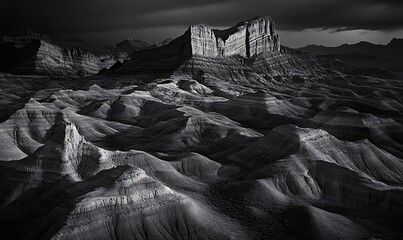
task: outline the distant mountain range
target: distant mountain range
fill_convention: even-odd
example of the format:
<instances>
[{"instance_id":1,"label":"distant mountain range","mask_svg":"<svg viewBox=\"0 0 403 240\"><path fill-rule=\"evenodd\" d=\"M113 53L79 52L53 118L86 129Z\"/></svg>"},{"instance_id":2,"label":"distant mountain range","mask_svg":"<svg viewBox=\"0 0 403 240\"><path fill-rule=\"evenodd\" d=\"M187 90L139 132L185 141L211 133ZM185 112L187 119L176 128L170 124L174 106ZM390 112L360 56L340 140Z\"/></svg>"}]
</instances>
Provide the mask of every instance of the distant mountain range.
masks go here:
<instances>
[{"instance_id":1,"label":"distant mountain range","mask_svg":"<svg viewBox=\"0 0 403 240\"><path fill-rule=\"evenodd\" d=\"M127 39L117 44L116 47L118 51L125 52L130 56L134 51L136 51L148 48L151 46L146 42L141 40L131 39Z\"/></svg>"},{"instance_id":2,"label":"distant mountain range","mask_svg":"<svg viewBox=\"0 0 403 240\"><path fill-rule=\"evenodd\" d=\"M128 53L129 58L133 53L134 52L142 50L155 48L160 47L161 47L168 44L174 39L170 38L169 38L161 42L156 43L152 45L144 41L135 39L127 39L117 44L116 45L116 49L120 52Z\"/></svg>"},{"instance_id":3,"label":"distant mountain range","mask_svg":"<svg viewBox=\"0 0 403 240\"><path fill-rule=\"evenodd\" d=\"M330 47L314 45L310 45L299 49L301 51L316 55L331 55L352 65L357 67L368 68L383 68L388 70L403 72L403 54L402 56L403 48L403 39L394 39L386 45L375 44L363 41L356 44L346 44L336 47Z\"/></svg>"}]
</instances>

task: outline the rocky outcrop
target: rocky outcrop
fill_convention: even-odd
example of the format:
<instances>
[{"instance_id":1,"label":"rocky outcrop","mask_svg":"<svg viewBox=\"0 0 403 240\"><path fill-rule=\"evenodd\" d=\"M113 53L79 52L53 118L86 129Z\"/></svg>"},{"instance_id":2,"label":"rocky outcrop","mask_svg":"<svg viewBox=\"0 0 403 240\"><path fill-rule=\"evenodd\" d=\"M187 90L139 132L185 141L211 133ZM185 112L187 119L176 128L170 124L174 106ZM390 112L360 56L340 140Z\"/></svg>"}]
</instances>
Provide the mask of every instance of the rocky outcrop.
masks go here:
<instances>
[{"instance_id":1,"label":"rocky outcrop","mask_svg":"<svg viewBox=\"0 0 403 240\"><path fill-rule=\"evenodd\" d=\"M190 26L186 32L181 36L160 47L137 51L130 61L128 61L117 71L119 74L126 73L165 73L174 71L180 67L189 57L205 57L209 58L238 57L250 58L261 53L276 52L280 52L280 44L278 35L276 34L274 21L269 17L258 17L248 21L242 22L231 28L224 30L213 29L211 26L202 25Z\"/></svg>"},{"instance_id":2,"label":"rocky outcrop","mask_svg":"<svg viewBox=\"0 0 403 240\"><path fill-rule=\"evenodd\" d=\"M275 32L275 25L273 20L268 17L258 17L248 21L242 22L231 28L224 30L213 29L208 26L191 26L188 30L188 35L190 35L190 43L192 52L192 55L200 55L210 57L225 56L223 57L236 56L240 56L248 58L263 52L276 52L280 51L279 37Z\"/></svg>"},{"instance_id":3,"label":"rocky outcrop","mask_svg":"<svg viewBox=\"0 0 403 240\"><path fill-rule=\"evenodd\" d=\"M99 72L101 69L111 67L115 62L114 58L110 56L98 56L80 49L65 49L46 41L37 41L23 49L29 51L32 55L26 59L16 64L12 71L13 73L24 74L37 73L35 74L44 75L48 74L53 75L62 75L66 76L70 75L81 76L91 75Z\"/></svg>"},{"instance_id":4,"label":"rocky outcrop","mask_svg":"<svg viewBox=\"0 0 403 240\"><path fill-rule=\"evenodd\" d=\"M66 39L58 39L53 41L53 43L63 48L70 49L81 49L85 51L89 52L97 56L113 56L116 60L123 61L127 59L130 55L125 52L118 49L114 46L110 46L102 44L84 41L86 40L79 38L68 38Z\"/></svg>"},{"instance_id":5,"label":"rocky outcrop","mask_svg":"<svg viewBox=\"0 0 403 240\"><path fill-rule=\"evenodd\" d=\"M251 57L260 53L267 52L280 52L280 43L278 35L276 33L274 21L269 17L258 17L251 20L239 23L236 26L226 30L213 30L217 40L218 55L223 56L230 56L239 55L245 57Z\"/></svg>"},{"instance_id":6,"label":"rocky outcrop","mask_svg":"<svg viewBox=\"0 0 403 240\"><path fill-rule=\"evenodd\" d=\"M242 22L231 28L224 30L212 29L211 27L202 25L189 27L189 28L186 34L190 37L191 53L193 55L199 55L209 57L225 56L223 57L235 56L250 57L263 52L280 52L280 45L279 38L275 31L275 22L269 17L258 17L248 21Z\"/></svg>"},{"instance_id":7,"label":"rocky outcrop","mask_svg":"<svg viewBox=\"0 0 403 240\"><path fill-rule=\"evenodd\" d=\"M215 57L219 55L218 52L217 39L215 35L213 30L209 26L205 26L199 25L201 26L193 26L189 27L189 28L185 34L187 37L189 42L191 50L191 55L200 55L210 57Z\"/></svg>"},{"instance_id":8,"label":"rocky outcrop","mask_svg":"<svg viewBox=\"0 0 403 240\"><path fill-rule=\"evenodd\" d=\"M59 76L86 76L98 73L101 69L108 68L116 62L116 56L110 54L100 55L78 48L65 48L58 45L49 39L40 35L28 36L23 35L14 37L4 37L0 43L0 48L4 54L0 58L0 71L16 74L54 75Z\"/></svg>"}]
</instances>

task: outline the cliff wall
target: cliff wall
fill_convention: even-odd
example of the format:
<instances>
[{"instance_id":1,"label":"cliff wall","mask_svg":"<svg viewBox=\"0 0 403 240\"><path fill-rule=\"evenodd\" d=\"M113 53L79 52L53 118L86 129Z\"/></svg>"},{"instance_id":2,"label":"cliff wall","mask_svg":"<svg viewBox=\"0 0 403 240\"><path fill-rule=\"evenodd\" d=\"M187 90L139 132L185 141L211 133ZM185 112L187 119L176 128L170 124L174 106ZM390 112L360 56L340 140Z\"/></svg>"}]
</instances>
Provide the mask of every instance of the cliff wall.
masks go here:
<instances>
[{"instance_id":1,"label":"cliff wall","mask_svg":"<svg viewBox=\"0 0 403 240\"><path fill-rule=\"evenodd\" d=\"M231 56L236 56L251 57L260 53L273 51L276 52L280 51L280 43L278 35L276 34L274 21L269 17L259 17L248 21L242 22L231 28L224 30L211 29L209 26L191 26L188 30L190 34L190 43L192 47L192 55L199 55L209 57L213 57L222 56L226 57Z\"/></svg>"}]
</instances>

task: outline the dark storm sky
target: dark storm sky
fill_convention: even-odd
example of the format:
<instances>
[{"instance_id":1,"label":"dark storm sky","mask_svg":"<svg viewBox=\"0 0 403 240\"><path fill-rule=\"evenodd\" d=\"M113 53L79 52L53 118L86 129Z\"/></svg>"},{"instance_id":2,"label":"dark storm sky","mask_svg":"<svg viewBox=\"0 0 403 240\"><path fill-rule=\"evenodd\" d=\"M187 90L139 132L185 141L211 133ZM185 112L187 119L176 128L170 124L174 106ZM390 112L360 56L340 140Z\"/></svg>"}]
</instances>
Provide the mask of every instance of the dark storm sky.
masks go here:
<instances>
[{"instance_id":1,"label":"dark storm sky","mask_svg":"<svg viewBox=\"0 0 403 240\"><path fill-rule=\"evenodd\" d=\"M333 45L344 42L356 42L360 40L366 40L376 42L388 42L392 36L403 37L403 0L397 0L251 0L147 0L143 1L127 0L0 0L0 33L16 32L25 29L32 29L49 35L53 37L69 37L78 36L91 40L111 44L129 37L146 40L150 42L158 41L181 34L188 25L204 23L220 27L230 26L240 21L254 17L267 15L273 17L276 22L283 43L293 46L304 45L310 43Z\"/></svg>"}]
</instances>

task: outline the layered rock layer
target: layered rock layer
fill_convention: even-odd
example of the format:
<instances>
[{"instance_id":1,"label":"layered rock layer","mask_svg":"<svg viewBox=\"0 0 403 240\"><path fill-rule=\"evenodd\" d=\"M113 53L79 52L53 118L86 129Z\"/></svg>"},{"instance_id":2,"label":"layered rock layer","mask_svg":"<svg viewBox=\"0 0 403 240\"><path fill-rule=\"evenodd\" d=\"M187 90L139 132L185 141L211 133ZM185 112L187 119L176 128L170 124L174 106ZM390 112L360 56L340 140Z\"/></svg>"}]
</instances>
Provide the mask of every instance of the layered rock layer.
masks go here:
<instances>
[{"instance_id":1,"label":"layered rock layer","mask_svg":"<svg viewBox=\"0 0 403 240\"><path fill-rule=\"evenodd\" d=\"M218 50L217 55L222 56L235 56L237 55L245 57L251 57L264 52L280 52L280 43L278 35L276 33L274 21L268 17L257 17L257 18L237 24L236 26L226 30L213 30L216 36L217 48ZM197 45L197 43L192 43L192 45ZM199 54L195 50L194 53Z\"/></svg>"},{"instance_id":2,"label":"layered rock layer","mask_svg":"<svg viewBox=\"0 0 403 240\"><path fill-rule=\"evenodd\" d=\"M4 37L0 43L0 48L3 54L0 58L0 71L16 74L56 75L57 76L86 76L96 74L102 69L111 67L120 58L117 53L108 52L97 54L91 52L80 48L65 48L60 46L48 38L40 35L28 36L23 35L15 37ZM68 43L71 45L75 43Z\"/></svg>"},{"instance_id":3,"label":"layered rock layer","mask_svg":"<svg viewBox=\"0 0 403 240\"><path fill-rule=\"evenodd\" d=\"M73 75L80 76L91 75L97 73L104 68L108 68L116 62L112 56L98 56L80 49L64 49L48 42L44 41L33 42L33 44L26 47L28 49L21 49L24 50L32 51L32 55L25 60L16 64L15 68L13 68L12 72L20 74L24 74L33 73L41 75L60 75L64 76Z\"/></svg>"},{"instance_id":4,"label":"layered rock layer","mask_svg":"<svg viewBox=\"0 0 403 240\"><path fill-rule=\"evenodd\" d=\"M274 21L269 17L258 17L251 20L240 23L235 26L225 30L218 30L206 25L202 25L190 26L189 28L181 38L185 38L184 43L189 46L184 48L191 50L186 54L210 57L223 57L240 56L248 58L261 53L268 52L280 52L280 43L278 35L276 33Z\"/></svg>"}]
</instances>

